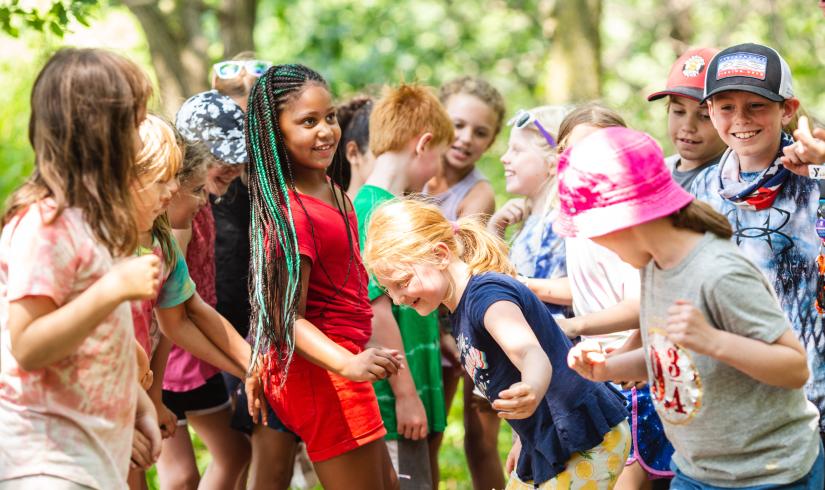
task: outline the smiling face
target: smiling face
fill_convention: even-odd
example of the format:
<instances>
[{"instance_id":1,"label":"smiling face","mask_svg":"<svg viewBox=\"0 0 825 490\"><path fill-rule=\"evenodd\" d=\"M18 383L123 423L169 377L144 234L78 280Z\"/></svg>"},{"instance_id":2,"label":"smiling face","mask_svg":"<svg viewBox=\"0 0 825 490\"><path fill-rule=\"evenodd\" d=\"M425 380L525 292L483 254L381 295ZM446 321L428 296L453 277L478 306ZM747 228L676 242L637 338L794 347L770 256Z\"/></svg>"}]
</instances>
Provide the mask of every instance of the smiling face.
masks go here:
<instances>
[{"instance_id":1,"label":"smiling face","mask_svg":"<svg viewBox=\"0 0 825 490\"><path fill-rule=\"evenodd\" d=\"M219 162L211 166L206 175L206 187L209 193L216 196L221 196L226 193L231 183L242 174L246 164L228 164Z\"/></svg>"},{"instance_id":2,"label":"smiling face","mask_svg":"<svg viewBox=\"0 0 825 490\"><path fill-rule=\"evenodd\" d=\"M445 105L446 110L453 122L455 134L455 138L445 155L445 161L450 165L461 170L474 165L491 145L495 137L497 118L494 109L477 97L463 93L458 93L449 97Z\"/></svg>"},{"instance_id":3,"label":"smiling face","mask_svg":"<svg viewBox=\"0 0 825 490\"><path fill-rule=\"evenodd\" d=\"M331 163L341 136L341 130L338 124L331 95L325 86L310 83L294 100L287 103L279 115L279 124L286 144L286 148L296 173L300 173L301 169L324 172Z\"/></svg>"},{"instance_id":4,"label":"smiling face","mask_svg":"<svg viewBox=\"0 0 825 490\"><path fill-rule=\"evenodd\" d=\"M774 102L761 96L746 91L727 91L713 96L708 102L709 112L714 126L722 139L738 156L743 169L754 171L764 169L774 161L779 145L783 125L789 123L796 110L795 104Z\"/></svg>"},{"instance_id":5,"label":"smiling face","mask_svg":"<svg viewBox=\"0 0 825 490\"><path fill-rule=\"evenodd\" d=\"M379 281L395 304L408 306L414 309L420 316L425 316L436 310L448 295L450 288L449 280L444 267L427 263L415 263L395 270L386 277L377 277Z\"/></svg>"},{"instance_id":6,"label":"smiling face","mask_svg":"<svg viewBox=\"0 0 825 490\"><path fill-rule=\"evenodd\" d=\"M177 193L173 196L168 208L168 215L172 228L188 228L191 224L194 217L206 204L208 199L208 193L206 188L207 176L206 166L192 173L186 181L181 183L180 187Z\"/></svg>"},{"instance_id":7,"label":"smiling face","mask_svg":"<svg viewBox=\"0 0 825 490\"><path fill-rule=\"evenodd\" d=\"M671 96L668 111L668 129L669 135L682 161L682 165L688 169L701 166L720 154L726 147L712 123L705 104L700 105L695 99L679 96Z\"/></svg>"},{"instance_id":8,"label":"smiling face","mask_svg":"<svg viewBox=\"0 0 825 490\"><path fill-rule=\"evenodd\" d=\"M517 194L532 198L536 196L552 175L551 169L557 157L549 154L536 145L536 137L528 132L514 127L511 133L507 151L501 158L504 169L506 192Z\"/></svg>"},{"instance_id":9,"label":"smiling face","mask_svg":"<svg viewBox=\"0 0 825 490\"><path fill-rule=\"evenodd\" d=\"M133 200L135 205L136 218L139 232L145 232L151 230L153 222L159 215L163 213L170 203L174 194L178 191L178 179L174 177L164 180L152 179L145 175L139 177L132 187Z\"/></svg>"}]
</instances>

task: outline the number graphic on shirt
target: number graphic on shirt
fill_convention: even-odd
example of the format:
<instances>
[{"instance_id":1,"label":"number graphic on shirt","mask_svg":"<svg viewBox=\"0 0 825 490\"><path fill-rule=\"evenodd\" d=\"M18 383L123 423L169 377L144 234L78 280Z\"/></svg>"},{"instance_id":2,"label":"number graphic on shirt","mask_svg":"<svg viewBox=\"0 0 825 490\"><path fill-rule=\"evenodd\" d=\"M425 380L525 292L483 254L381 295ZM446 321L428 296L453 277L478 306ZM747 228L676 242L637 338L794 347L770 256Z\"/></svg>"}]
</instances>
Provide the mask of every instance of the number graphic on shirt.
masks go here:
<instances>
[{"instance_id":1,"label":"number graphic on shirt","mask_svg":"<svg viewBox=\"0 0 825 490\"><path fill-rule=\"evenodd\" d=\"M664 331L656 328L649 328L647 335L647 343L651 380L651 392L659 414L664 421L674 424L688 424L701 408L702 402L702 388L700 375L693 362L690 352L671 342L667 337Z\"/></svg>"},{"instance_id":2,"label":"number graphic on shirt","mask_svg":"<svg viewBox=\"0 0 825 490\"><path fill-rule=\"evenodd\" d=\"M651 386L651 393L658 401L662 401L665 395L664 388L665 384L661 360L659 354L654 347L650 347L650 361L652 372L653 382Z\"/></svg>"},{"instance_id":3,"label":"number graphic on shirt","mask_svg":"<svg viewBox=\"0 0 825 490\"><path fill-rule=\"evenodd\" d=\"M678 378L681 372L681 371L678 365L679 357L678 350L674 347L668 349L668 354L669 360L668 371L670 376L674 378Z\"/></svg>"}]
</instances>

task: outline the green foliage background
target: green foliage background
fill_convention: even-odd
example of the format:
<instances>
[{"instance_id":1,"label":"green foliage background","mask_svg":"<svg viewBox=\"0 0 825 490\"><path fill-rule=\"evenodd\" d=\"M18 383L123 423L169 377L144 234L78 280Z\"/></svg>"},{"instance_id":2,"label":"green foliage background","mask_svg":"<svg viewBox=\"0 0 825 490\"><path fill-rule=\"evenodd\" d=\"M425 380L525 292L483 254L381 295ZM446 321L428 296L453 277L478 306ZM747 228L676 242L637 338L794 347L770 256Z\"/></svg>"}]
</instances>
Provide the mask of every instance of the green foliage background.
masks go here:
<instances>
[{"instance_id":1,"label":"green foliage background","mask_svg":"<svg viewBox=\"0 0 825 490\"><path fill-rule=\"evenodd\" d=\"M310 2L261 2L254 34L259 56L277 62L301 62L320 70L330 81L334 93L340 100L360 91L376 91L379 85L401 81L418 81L435 86L458 75L469 74L486 77L505 95L510 115L520 108L544 104L553 88L552 73L546 73L546 58L556 25L551 15L555 0L464 0L460 2L440 0L314 0ZM131 57L152 73L147 44L139 25L124 7L106 3L82 12L88 28L71 19L63 39L47 29L35 30L21 24L18 38L0 34L0 195L1 202L31 172L33 156L27 137L30 91L38 70L53 51L63 45L108 47ZM604 0L601 25L603 76L602 100L618 110L632 126L652 133L669 152L673 148L667 139L664 102L649 104L644 96L662 86L680 45L671 38L672 24L667 20L668 6L677 3L651 0ZM825 116L825 19L812 0L751 0L747 2L711 0L695 4L688 19L693 31L691 46L721 46L750 41L773 45L786 59L794 72L796 92L808 111ZM451 411L442 457L443 488L470 488L463 453L460 402ZM506 131L479 164L492 180L500 205L507 197L498 160L506 145ZM201 20L210 43L209 54L217 61L222 52L215 15L206 12ZM501 444L503 457L507 453L510 429L502 431ZM205 465L209 456L200 451L199 463ZM218 0L204 0L208 6Z\"/></svg>"}]
</instances>

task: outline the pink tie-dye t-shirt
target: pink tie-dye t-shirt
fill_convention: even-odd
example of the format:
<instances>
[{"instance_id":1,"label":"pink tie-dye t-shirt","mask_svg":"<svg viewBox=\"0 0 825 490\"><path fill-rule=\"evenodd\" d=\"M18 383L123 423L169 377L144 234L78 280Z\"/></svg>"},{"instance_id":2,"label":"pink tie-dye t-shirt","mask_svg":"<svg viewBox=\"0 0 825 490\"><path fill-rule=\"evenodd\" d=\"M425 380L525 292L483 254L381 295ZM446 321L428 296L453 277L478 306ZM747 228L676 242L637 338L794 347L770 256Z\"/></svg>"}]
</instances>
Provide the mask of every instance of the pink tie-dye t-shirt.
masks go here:
<instances>
[{"instance_id":1,"label":"pink tie-dye t-shirt","mask_svg":"<svg viewBox=\"0 0 825 490\"><path fill-rule=\"evenodd\" d=\"M12 354L8 326L9 303L30 296L46 296L60 307L70 302L111 269L114 261L106 248L96 241L80 210L74 208L66 209L50 224L45 223L54 212L54 202L45 200L31 206L7 224L0 235L0 442L0 481L40 474L55 476L94 488L107 489L125 488L130 458L138 389L133 339L134 335L129 302L122 303L84 340L74 354L47 367L31 371L21 370Z\"/></svg>"}]
</instances>

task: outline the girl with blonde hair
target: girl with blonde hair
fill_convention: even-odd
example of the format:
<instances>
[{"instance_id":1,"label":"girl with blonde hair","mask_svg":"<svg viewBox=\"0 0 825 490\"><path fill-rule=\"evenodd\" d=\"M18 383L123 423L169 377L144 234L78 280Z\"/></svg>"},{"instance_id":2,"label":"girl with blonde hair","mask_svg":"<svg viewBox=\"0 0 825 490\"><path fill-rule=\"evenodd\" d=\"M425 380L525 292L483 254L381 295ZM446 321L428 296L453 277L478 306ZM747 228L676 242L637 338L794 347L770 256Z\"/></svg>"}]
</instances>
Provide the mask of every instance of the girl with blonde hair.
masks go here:
<instances>
[{"instance_id":1,"label":"girl with blonde hair","mask_svg":"<svg viewBox=\"0 0 825 490\"><path fill-rule=\"evenodd\" d=\"M502 418L507 419L517 436L511 454L516 461L507 489L544 488L582 488L595 485L599 488L612 488L621 470L629 448L630 438L622 397L605 384L589 382L573 372L565 362L571 345L545 305L523 284L515 279L515 271L508 259L506 245L475 220L466 217L455 223L448 221L436 206L414 199L390 201L375 211L369 225L364 253L365 262L396 303L411 307L421 315L429 314L442 304L449 310L452 332L459 347L461 364L476 386Z\"/></svg>"}]
</instances>

